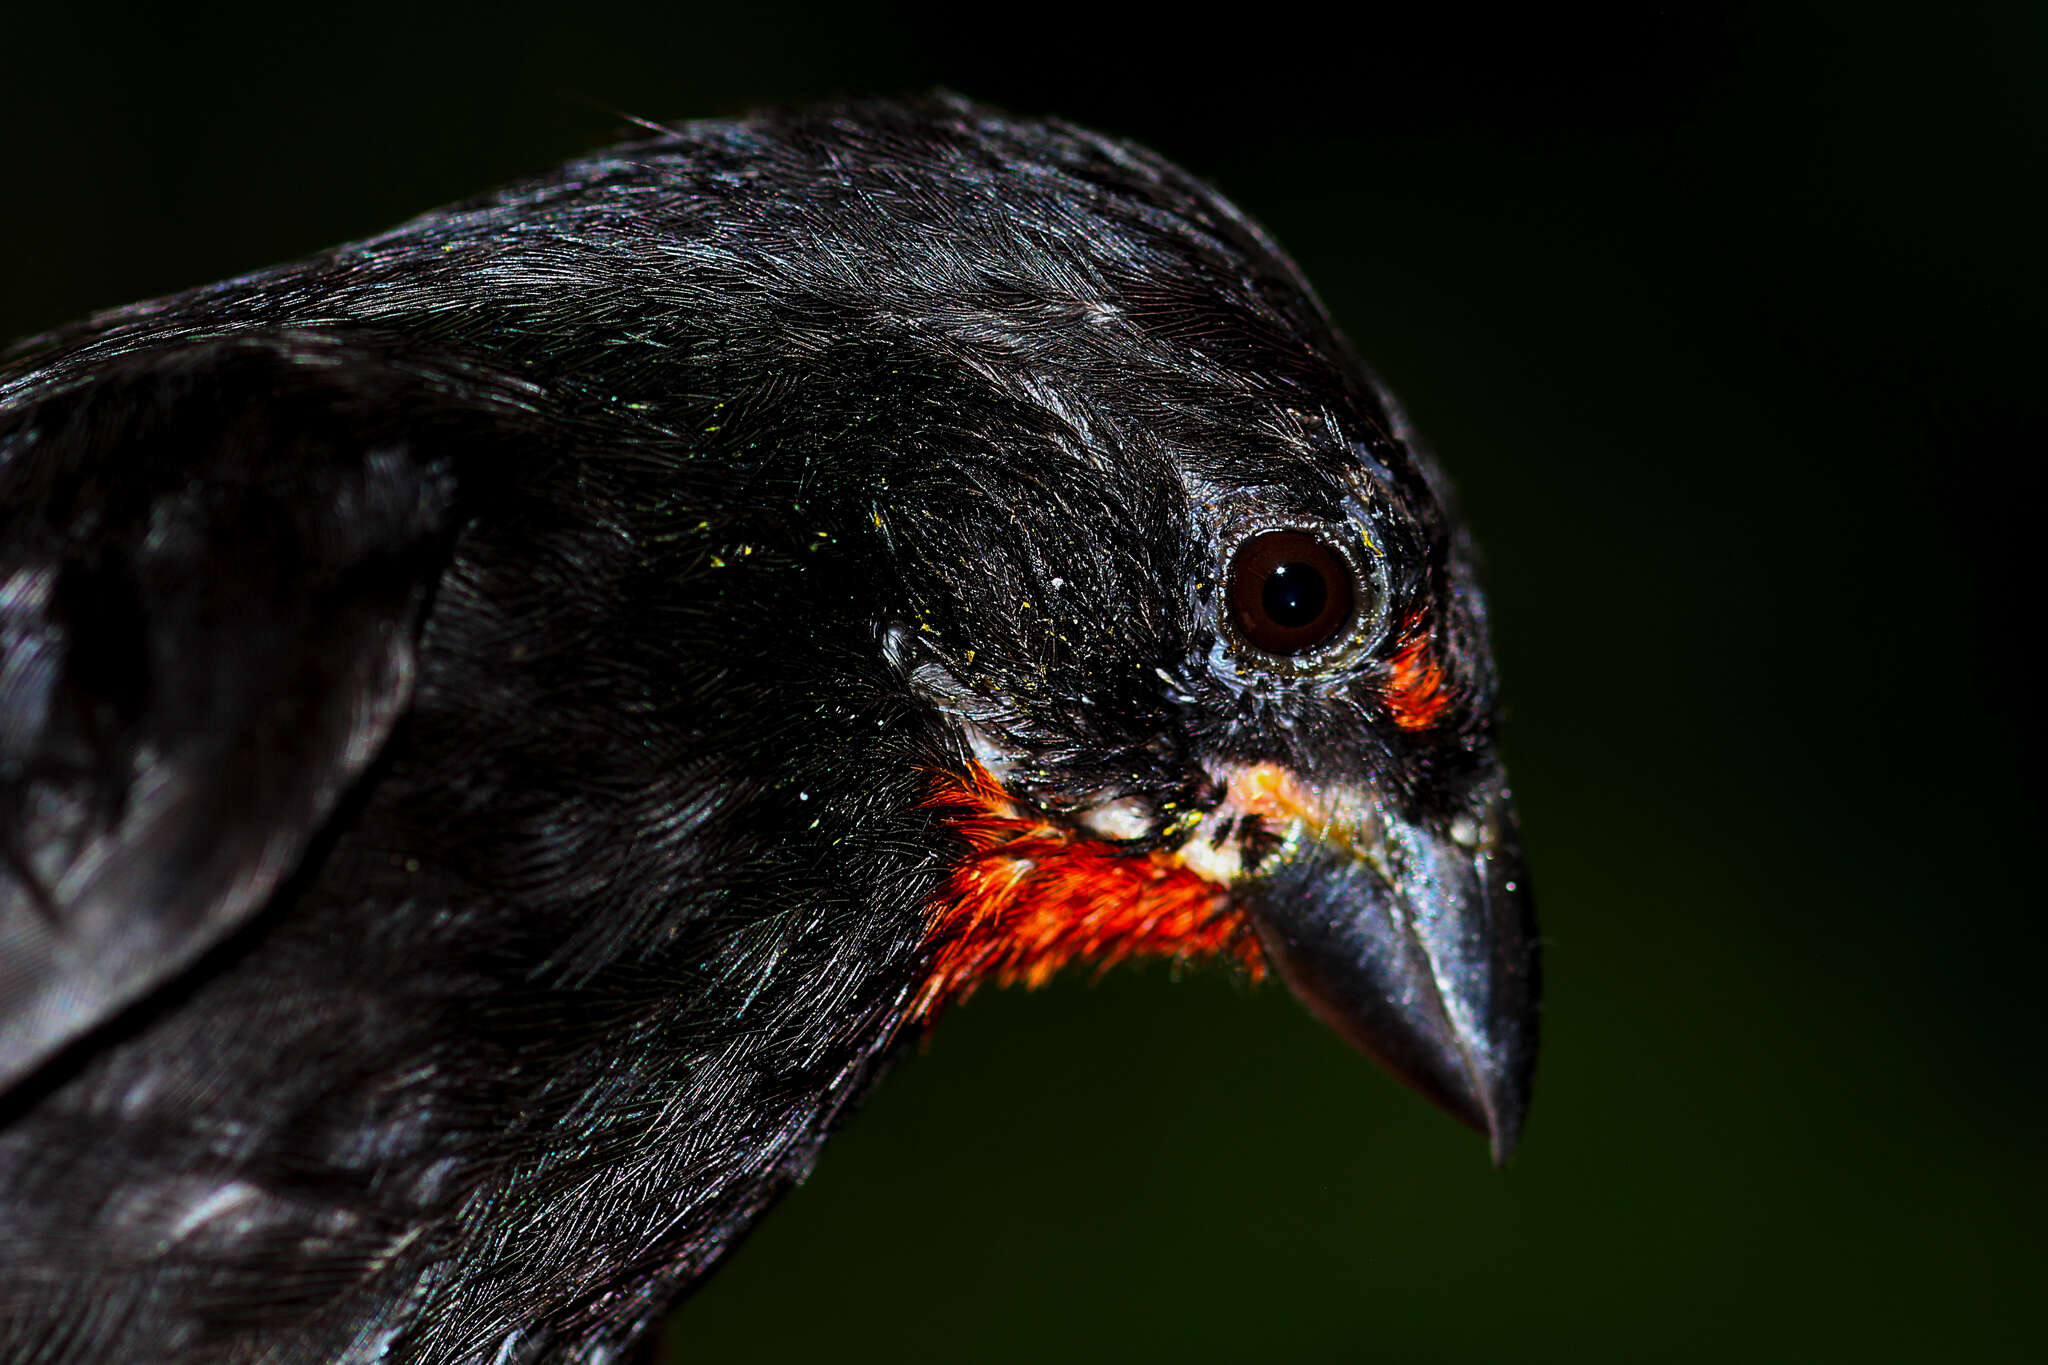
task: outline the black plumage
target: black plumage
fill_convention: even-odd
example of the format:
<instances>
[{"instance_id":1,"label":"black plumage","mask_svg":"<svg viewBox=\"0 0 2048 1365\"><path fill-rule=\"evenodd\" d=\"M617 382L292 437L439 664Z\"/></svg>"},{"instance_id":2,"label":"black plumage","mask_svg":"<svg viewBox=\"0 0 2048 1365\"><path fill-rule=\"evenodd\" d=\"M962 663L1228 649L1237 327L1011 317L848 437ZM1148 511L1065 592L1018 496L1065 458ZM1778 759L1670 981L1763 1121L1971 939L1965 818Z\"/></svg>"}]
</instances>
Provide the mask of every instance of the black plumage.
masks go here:
<instances>
[{"instance_id":1,"label":"black plumage","mask_svg":"<svg viewBox=\"0 0 2048 1365\"><path fill-rule=\"evenodd\" d=\"M809 1165L834 1123L912 1033L950 925L933 916L969 851L934 778L991 772L1018 811L1140 859L1173 856L1249 898L1264 951L1317 1010L1507 1148L1519 1123L1533 1057L1534 953L1509 806L1492 748L1494 687L1471 556L1439 474L1280 252L1215 193L1144 151L1076 129L940 102L863 104L680 128L296 264L110 314L23 346L0 380L0 1359L25 1361L601 1361L619 1358ZM1338 541L1362 604L1322 652L1267 657L1227 619L1232 546L1273 526ZM1232 795L1255 768L1335 795L1299 828ZM1335 908L1420 887L1387 934ZM1297 849L1301 830L1346 838L1348 872ZM1421 970L1440 999L1425 1009L1387 983Z\"/></svg>"}]
</instances>

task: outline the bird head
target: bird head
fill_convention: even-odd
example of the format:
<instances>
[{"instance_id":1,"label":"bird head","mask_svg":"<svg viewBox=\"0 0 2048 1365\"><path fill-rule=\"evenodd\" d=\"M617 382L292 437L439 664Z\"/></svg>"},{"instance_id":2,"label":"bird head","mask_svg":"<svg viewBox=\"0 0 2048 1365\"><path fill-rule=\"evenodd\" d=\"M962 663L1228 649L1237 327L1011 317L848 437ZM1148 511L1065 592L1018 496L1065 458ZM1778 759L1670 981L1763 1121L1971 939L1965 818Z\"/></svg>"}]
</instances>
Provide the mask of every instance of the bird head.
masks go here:
<instances>
[{"instance_id":1,"label":"bird head","mask_svg":"<svg viewBox=\"0 0 2048 1365\"><path fill-rule=\"evenodd\" d=\"M1315 415L1280 409L1241 460L1177 459L1157 448L1147 477L1115 478L1078 460L1066 485L1039 462L957 484L961 505L929 506L887 531L919 573L914 616L889 624L885 647L915 689L957 727L962 764L936 778L930 802L961 836L960 860L932 910L933 966L914 1007L920 1018L986 979L1037 985L1065 965L1142 955L1235 957L1255 977L1269 965L1315 1014L1428 1097L1490 1137L1498 1159L1514 1145L1528 1098L1535 1043L1536 943L1512 804L1493 746L1494 693L1481 600L1440 494L1399 421L1381 402L1377 411Z\"/></svg>"},{"instance_id":2,"label":"bird head","mask_svg":"<svg viewBox=\"0 0 2048 1365\"><path fill-rule=\"evenodd\" d=\"M1444 477L1391 397L1354 355L1290 260L1214 192L1145 153L1070 133L1029 149L1051 167L1009 184L1000 238L1036 246L1006 258L965 228L952 238L953 280L912 272L915 326L877 321L850 391L888 401L838 424L888 452L845 520L873 544L885 601L876 626L885 660L945 730L948 758L930 774L925 808L952 831L955 860L926 913L930 965L906 1016L923 1021L982 982L1037 984L1067 965L1145 955L1233 958L1255 977L1269 969L1338 1033L1509 1154L1528 1103L1537 1036L1538 947L1513 805L1494 743L1498 698L1473 550Z\"/></svg>"}]
</instances>

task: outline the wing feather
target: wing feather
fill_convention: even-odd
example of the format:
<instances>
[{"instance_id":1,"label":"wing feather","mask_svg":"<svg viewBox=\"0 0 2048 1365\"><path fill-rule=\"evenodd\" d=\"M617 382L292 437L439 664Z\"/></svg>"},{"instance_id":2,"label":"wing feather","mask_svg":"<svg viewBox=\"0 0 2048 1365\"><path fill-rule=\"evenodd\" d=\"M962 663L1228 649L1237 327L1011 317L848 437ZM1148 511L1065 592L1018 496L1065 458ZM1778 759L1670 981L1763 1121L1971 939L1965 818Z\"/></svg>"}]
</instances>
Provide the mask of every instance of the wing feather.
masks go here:
<instances>
[{"instance_id":1,"label":"wing feather","mask_svg":"<svg viewBox=\"0 0 2048 1365\"><path fill-rule=\"evenodd\" d=\"M174 980L259 912L379 752L412 698L420 620L446 557L455 481L408 392L419 380L383 360L312 338L212 342L99 366L91 381L15 407L0 423L0 1093L18 1084L75 1041Z\"/></svg>"}]
</instances>

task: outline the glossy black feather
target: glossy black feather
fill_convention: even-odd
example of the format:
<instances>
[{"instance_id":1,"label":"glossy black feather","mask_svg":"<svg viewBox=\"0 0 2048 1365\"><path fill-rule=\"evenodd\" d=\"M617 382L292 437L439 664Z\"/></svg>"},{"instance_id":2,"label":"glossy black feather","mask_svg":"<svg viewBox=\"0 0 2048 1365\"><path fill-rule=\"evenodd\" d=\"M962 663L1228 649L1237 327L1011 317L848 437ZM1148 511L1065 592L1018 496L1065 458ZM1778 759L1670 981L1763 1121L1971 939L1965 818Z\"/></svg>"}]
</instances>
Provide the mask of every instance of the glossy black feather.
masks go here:
<instances>
[{"instance_id":1,"label":"glossy black feather","mask_svg":"<svg viewBox=\"0 0 2048 1365\"><path fill-rule=\"evenodd\" d=\"M1014 782L1053 811L1122 793L1156 805L1214 800L1204 756L1279 756L1309 772L1365 772L1418 807L1452 803L1489 761L1492 696L1481 607L1435 474L1282 256L1215 194L1143 152L1087 133L949 104L860 106L699 127L606 154L305 262L116 313L28 346L0 378L0 765L5 934L50 958L0 976L14 1086L0 1107L0 1357L10 1361L612 1360L791 1183L887 1058L925 961L923 909L958 851L921 798L980 734L1021 758ZM1365 681L1390 638L1340 687L1308 689L1220 665L1212 616L1219 528L1249 500L1291 516L1369 516L1384 549L1390 617L1427 604L1442 616L1452 713L1427 736L1385 726ZM72 971L57 1025L40 1000ZM145 792L181 783L163 816Z\"/></svg>"}]
</instances>

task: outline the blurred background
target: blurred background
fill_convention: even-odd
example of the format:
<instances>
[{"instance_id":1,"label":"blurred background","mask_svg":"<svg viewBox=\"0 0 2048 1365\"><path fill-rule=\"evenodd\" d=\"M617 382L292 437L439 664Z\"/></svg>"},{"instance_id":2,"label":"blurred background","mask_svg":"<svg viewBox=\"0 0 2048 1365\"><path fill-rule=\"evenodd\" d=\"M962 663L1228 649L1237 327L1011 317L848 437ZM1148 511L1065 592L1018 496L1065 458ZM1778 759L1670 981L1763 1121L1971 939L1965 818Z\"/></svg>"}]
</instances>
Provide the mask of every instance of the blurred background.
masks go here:
<instances>
[{"instance_id":1,"label":"blurred background","mask_svg":"<svg viewBox=\"0 0 2048 1365\"><path fill-rule=\"evenodd\" d=\"M887 1081L797 1192L672 1324L675 1359L1666 1361L2046 1359L2044 1242L2040 708L2017 644L2032 627L2037 470L2048 448L2042 195L2044 7L1642 6L1631 12L1356 9L1348 32L1256 5L1208 22L1085 6L498 4L8 6L0 10L0 334L17 337L103 307L235 274L353 237L615 138L627 114L672 121L842 93L956 89L1028 114L1055 113L1146 141L1223 187L1286 244L1457 474L1485 548L1512 708L1507 744L1528 831L1549 958L1545 1051L1530 1130L1512 1168L1317 1028L1280 989L1152 969L973 999Z\"/></svg>"}]
</instances>

